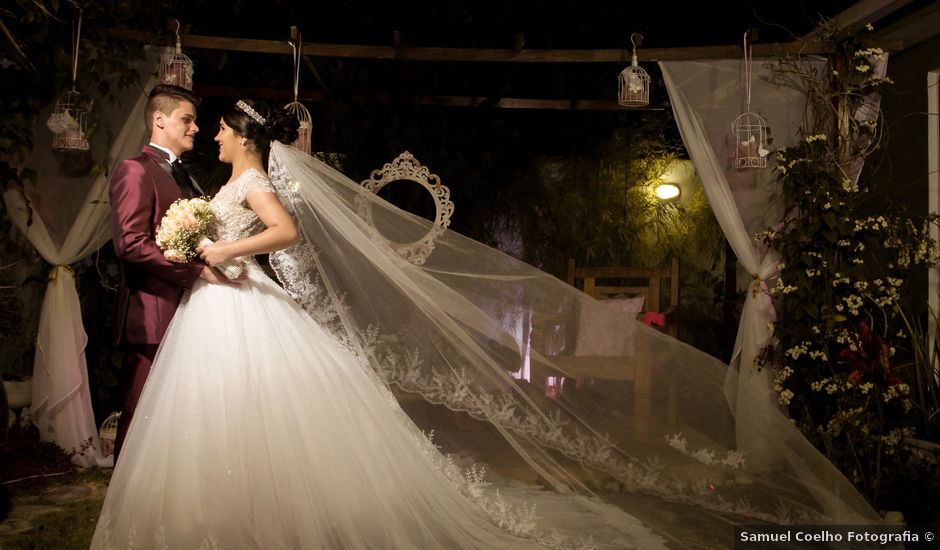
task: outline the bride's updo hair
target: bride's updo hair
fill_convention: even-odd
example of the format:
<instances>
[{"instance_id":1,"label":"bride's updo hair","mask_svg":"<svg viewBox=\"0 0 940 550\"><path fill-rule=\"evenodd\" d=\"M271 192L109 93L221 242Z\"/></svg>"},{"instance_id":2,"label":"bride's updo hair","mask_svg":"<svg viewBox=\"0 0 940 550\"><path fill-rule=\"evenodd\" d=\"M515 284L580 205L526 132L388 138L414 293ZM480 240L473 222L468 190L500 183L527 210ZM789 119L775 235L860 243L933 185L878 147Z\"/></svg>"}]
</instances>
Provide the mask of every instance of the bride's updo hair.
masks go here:
<instances>
[{"instance_id":1,"label":"bride's updo hair","mask_svg":"<svg viewBox=\"0 0 940 550\"><path fill-rule=\"evenodd\" d=\"M226 124L238 134L253 142L256 148L260 152L262 161L266 167L272 141L279 141L285 144L292 144L298 137L299 120L294 115L282 109L271 106L265 102L247 99L237 101L222 117Z\"/></svg>"}]
</instances>

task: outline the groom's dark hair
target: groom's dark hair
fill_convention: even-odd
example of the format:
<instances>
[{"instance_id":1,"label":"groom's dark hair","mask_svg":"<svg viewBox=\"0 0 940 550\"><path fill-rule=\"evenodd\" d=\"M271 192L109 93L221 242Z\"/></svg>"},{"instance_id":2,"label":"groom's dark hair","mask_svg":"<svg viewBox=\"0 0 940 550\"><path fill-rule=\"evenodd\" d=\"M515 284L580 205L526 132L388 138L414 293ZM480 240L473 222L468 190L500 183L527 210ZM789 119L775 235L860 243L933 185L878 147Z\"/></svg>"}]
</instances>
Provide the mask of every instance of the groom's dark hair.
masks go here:
<instances>
[{"instance_id":1,"label":"groom's dark hair","mask_svg":"<svg viewBox=\"0 0 940 550\"><path fill-rule=\"evenodd\" d=\"M148 100L145 112L145 120L148 132L152 131L153 115L157 110L169 116L180 102L187 101L197 108L200 103L200 99L188 89L170 84L159 84L154 87L148 95Z\"/></svg>"}]
</instances>

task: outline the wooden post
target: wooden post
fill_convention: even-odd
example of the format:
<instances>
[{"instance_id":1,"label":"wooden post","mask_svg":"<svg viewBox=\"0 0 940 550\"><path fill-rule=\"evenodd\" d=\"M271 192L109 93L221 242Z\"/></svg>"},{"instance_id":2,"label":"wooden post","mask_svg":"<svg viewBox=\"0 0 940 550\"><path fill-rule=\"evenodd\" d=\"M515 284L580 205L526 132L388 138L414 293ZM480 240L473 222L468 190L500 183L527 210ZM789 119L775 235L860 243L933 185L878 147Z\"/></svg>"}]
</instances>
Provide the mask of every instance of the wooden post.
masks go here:
<instances>
[{"instance_id":1,"label":"wooden post","mask_svg":"<svg viewBox=\"0 0 940 550\"><path fill-rule=\"evenodd\" d=\"M723 359L726 363L730 361L737 332L737 321L735 317L735 306L737 291L737 284L736 279L737 265L736 256L729 242L726 240L725 247L724 280L723 320L722 326L723 330Z\"/></svg>"}]
</instances>

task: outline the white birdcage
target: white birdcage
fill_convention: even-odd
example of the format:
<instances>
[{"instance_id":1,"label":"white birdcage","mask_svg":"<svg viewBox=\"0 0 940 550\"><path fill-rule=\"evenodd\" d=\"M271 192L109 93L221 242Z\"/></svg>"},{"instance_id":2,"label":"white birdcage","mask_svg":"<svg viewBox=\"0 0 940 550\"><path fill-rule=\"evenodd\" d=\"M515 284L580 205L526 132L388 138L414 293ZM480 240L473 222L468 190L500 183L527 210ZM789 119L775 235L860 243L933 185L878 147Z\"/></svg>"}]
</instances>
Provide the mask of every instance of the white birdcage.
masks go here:
<instances>
[{"instance_id":1,"label":"white birdcage","mask_svg":"<svg viewBox=\"0 0 940 550\"><path fill-rule=\"evenodd\" d=\"M176 40L175 49L168 48L166 53L161 58L159 73L159 78L162 83L179 86L192 91L193 83L193 63L189 57L182 53L181 48L181 41L179 33L180 24L177 20Z\"/></svg>"},{"instance_id":2,"label":"white birdcage","mask_svg":"<svg viewBox=\"0 0 940 550\"><path fill-rule=\"evenodd\" d=\"M104 439L109 439L114 440L116 437L119 421L121 414L120 412L112 412L102 423L99 430L99 438Z\"/></svg>"},{"instance_id":3,"label":"white birdcage","mask_svg":"<svg viewBox=\"0 0 940 550\"><path fill-rule=\"evenodd\" d=\"M732 126L735 142L734 156L736 169L761 168L766 167L769 151L767 139L766 121L758 114L748 111L739 115L733 122Z\"/></svg>"},{"instance_id":4,"label":"white birdcage","mask_svg":"<svg viewBox=\"0 0 940 550\"><path fill-rule=\"evenodd\" d=\"M619 73L618 102L621 106L634 107L649 105L650 85L650 77L646 71L638 65L638 59L636 53L636 43L633 37L638 35L642 40L642 36L635 32L631 37L631 41L633 48L631 65Z\"/></svg>"},{"instance_id":5,"label":"white birdcage","mask_svg":"<svg viewBox=\"0 0 940 550\"><path fill-rule=\"evenodd\" d=\"M121 412L112 412L102 423L99 429L99 438L101 445L103 457L113 454L114 443L116 439Z\"/></svg>"},{"instance_id":6,"label":"white birdcage","mask_svg":"<svg viewBox=\"0 0 940 550\"><path fill-rule=\"evenodd\" d=\"M748 43L748 32L744 33L744 58L746 103L746 110L735 119L732 124L732 133L734 137L734 165L736 169L766 168L767 164L767 158L769 154L767 125L765 119L758 114L750 110L751 90L751 50Z\"/></svg>"},{"instance_id":7,"label":"white birdcage","mask_svg":"<svg viewBox=\"0 0 940 550\"><path fill-rule=\"evenodd\" d=\"M285 106L285 110L289 113L295 115L299 122L298 137L291 145L295 148L308 154L311 154L312 128L312 120L310 112L302 103L295 101Z\"/></svg>"},{"instance_id":8,"label":"white birdcage","mask_svg":"<svg viewBox=\"0 0 940 550\"><path fill-rule=\"evenodd\" d=\"M90 105L74 88L61 96L56 103L55 109L47 121L47 125L54 134L52 145L54 149L61 151L87 151L90 147L86 135L88 110Z\"/></svg>"},{"instance_id":9,"label":"white birdcage","mask_svg":"<svg viewBox=\"0 0 940 550\"><path fill-rule=\"evenodd\" d=\"M86 135L88 113L92 103L85 100L76 88L78 57L82 17L82 10L75 5L76 13L73 19L72 70L72 89L61 96L56 103L54 110L47 121L47 126L54 134L52 146L55 150L64 151L88 151L90 147Z\"/></svg>"}]
</instances>

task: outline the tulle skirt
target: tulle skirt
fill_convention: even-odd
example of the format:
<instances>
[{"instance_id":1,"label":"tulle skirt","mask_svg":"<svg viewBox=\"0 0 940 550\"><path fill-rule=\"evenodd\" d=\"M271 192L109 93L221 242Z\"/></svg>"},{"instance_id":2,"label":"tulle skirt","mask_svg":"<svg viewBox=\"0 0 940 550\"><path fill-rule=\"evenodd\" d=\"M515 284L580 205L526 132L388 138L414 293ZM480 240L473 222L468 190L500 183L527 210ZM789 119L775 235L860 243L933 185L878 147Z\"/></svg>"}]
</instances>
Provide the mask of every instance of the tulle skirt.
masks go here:
<instances>
[{"instance_id":1,"label":"tulle skirt","mask_svg":"<svg viewBox=\"0 0 940 550\"><path fill-rule=\"evenodd\" d=\"M247 282L238 289L198 282L183 300L158 353L113 475L91 548L248 549L522 549L546 546L577 547L604 528L622 532L614 547L658 547L663 541L630 516L578 497L567 497L529 487L516 491L505 489L498 502L487 505L473 481L455 479L455 464L448 462L411 422L378 377L314 321L278 286L253 265ZM535 499L545 512L569 519L579 532L560 535L532 529L529 503ZM494 513L516 507L516 513Z\"/></svg>"}]
</instances>

